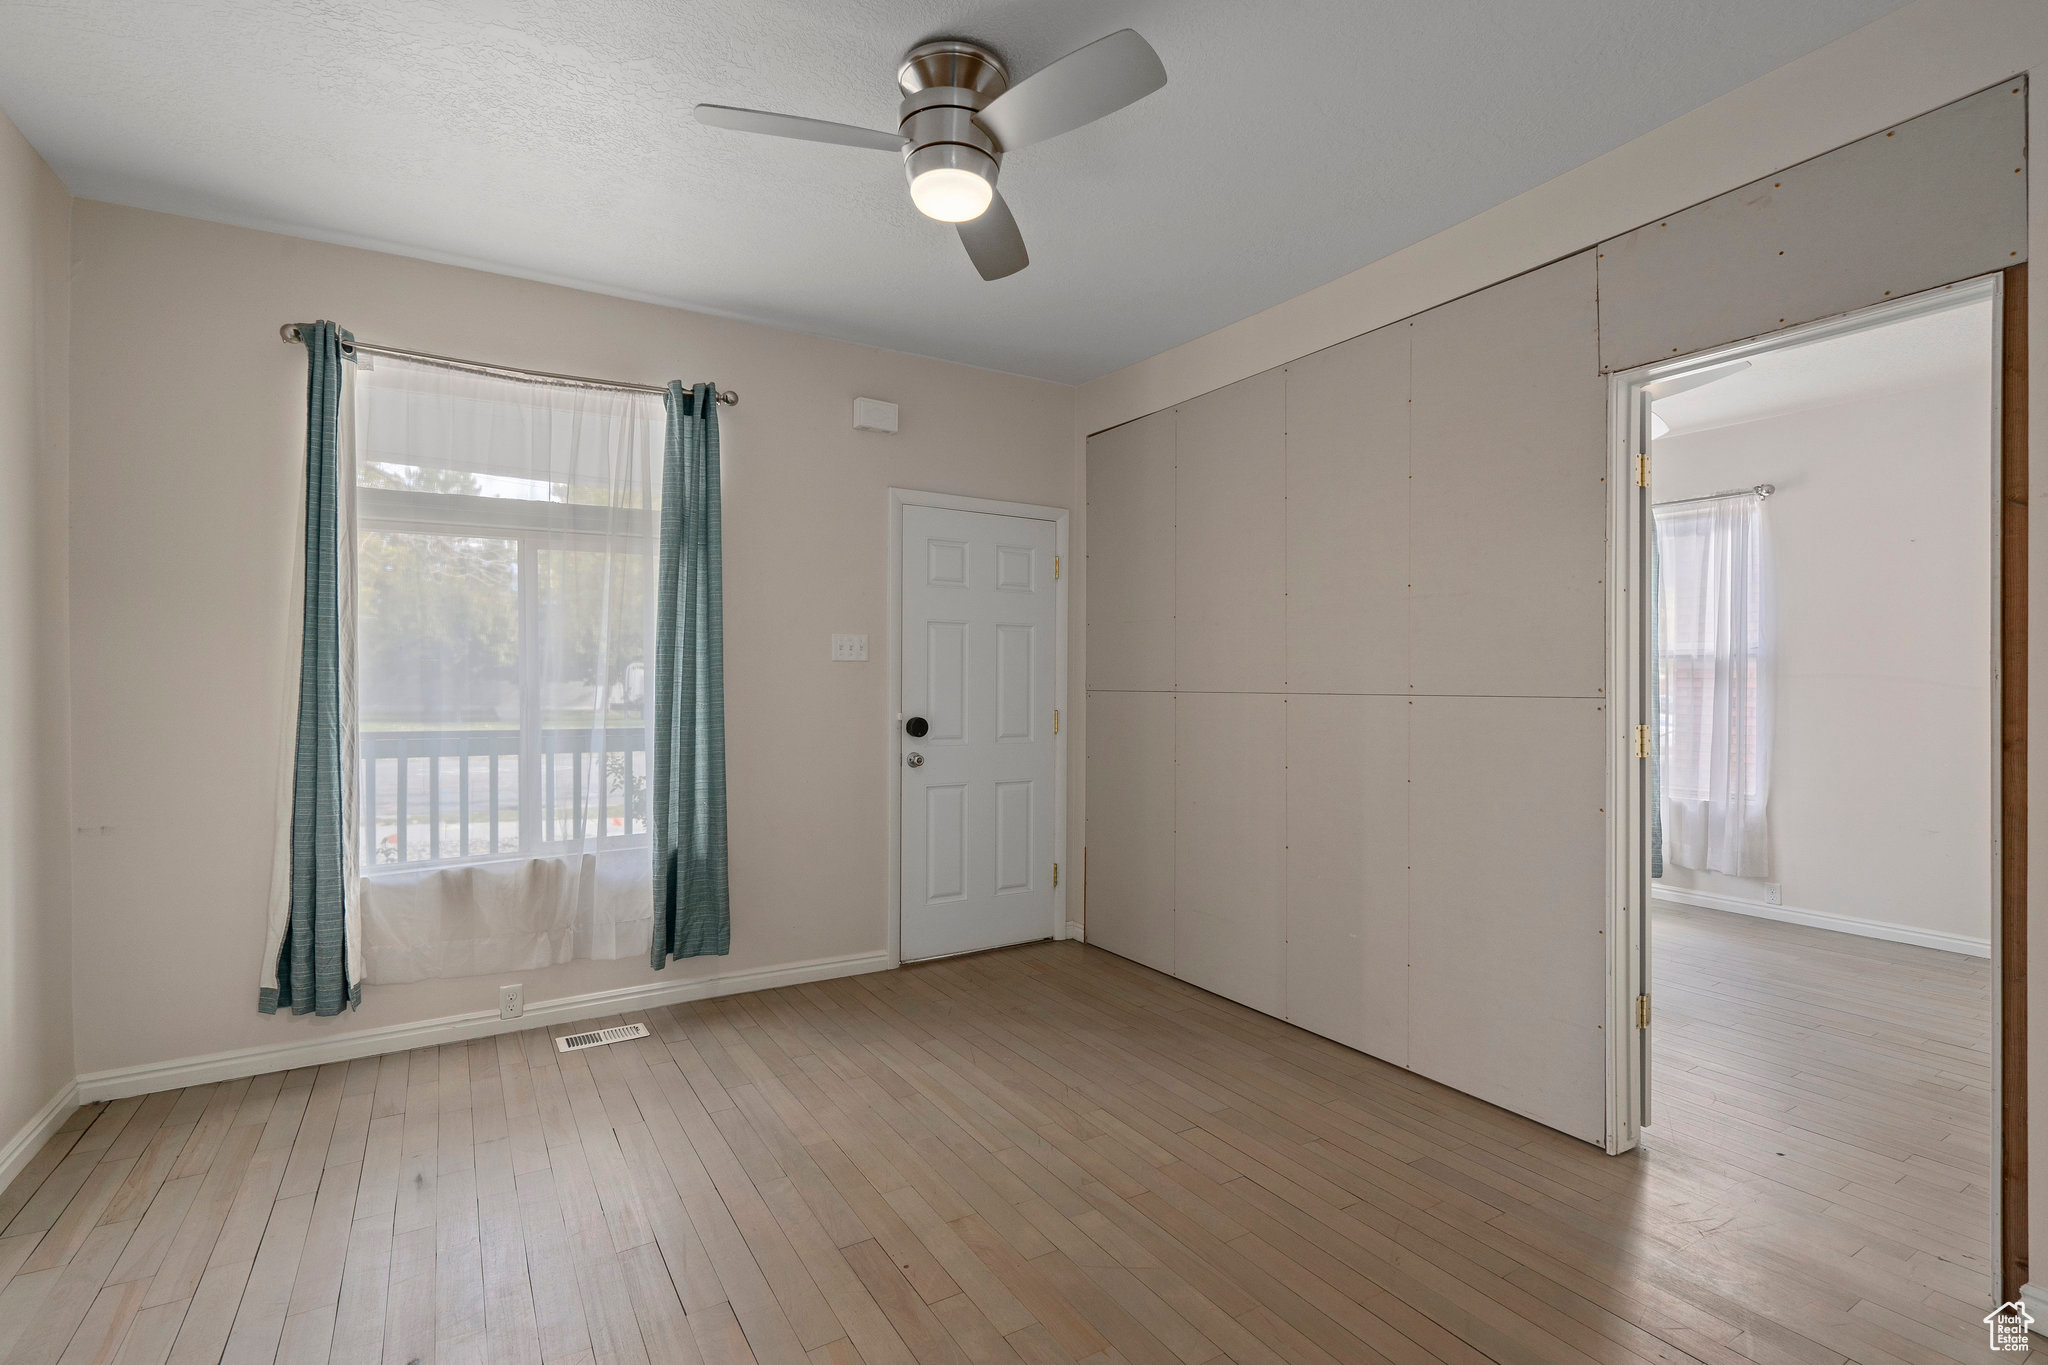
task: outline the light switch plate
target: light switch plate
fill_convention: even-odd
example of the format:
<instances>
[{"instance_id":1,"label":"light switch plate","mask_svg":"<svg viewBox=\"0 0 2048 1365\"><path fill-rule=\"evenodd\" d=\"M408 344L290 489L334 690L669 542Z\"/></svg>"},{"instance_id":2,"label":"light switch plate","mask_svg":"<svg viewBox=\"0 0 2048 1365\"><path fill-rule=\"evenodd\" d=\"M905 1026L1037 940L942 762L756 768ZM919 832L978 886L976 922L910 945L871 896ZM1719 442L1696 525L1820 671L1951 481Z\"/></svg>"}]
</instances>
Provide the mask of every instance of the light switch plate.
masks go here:
<instances>
[{"instance_id":1,"label":"light switch plate","mask_svg":"<svg viewBox=\"0 0 2048 1365\"><path fill-rule=\"evenodd\" d=\"M833 634L832 639L832 661L849 661L864 662L868 659L867 636L863 634Z\"/></svg>"},{"instance_id":2,"label":"light switch plate","mask_svg":"<svg viewBox=\"0 0 2048 1365\"><path fill-rule=\"evenodd\" d=\"M896 434L899 428L898 404L876 399L862 397L854 399L853 414L853 429Z\"/></svg>"}]
</instances>

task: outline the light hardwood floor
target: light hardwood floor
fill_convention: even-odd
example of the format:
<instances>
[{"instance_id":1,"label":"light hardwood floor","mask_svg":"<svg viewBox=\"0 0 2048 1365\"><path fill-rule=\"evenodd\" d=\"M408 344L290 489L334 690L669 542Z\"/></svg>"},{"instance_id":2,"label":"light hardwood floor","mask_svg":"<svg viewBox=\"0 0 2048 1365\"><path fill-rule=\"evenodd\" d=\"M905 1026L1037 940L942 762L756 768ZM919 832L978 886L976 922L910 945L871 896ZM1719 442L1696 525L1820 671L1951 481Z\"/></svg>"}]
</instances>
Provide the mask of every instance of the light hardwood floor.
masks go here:
<instances>
[{"instance_id":1,"label":"light hardwood floor","mask_svg":"<svg viewBox=\"0 0 2048 1365\"><path fill-rule=\"evenodd\" d=\"M1988 979L1982 962L1698 911L1660 917L1658 1122L1646 1149L1620 1159L1091 948L1055 943L637 1015L656 1036L560 1058L540 1031L82 1108L0 1199L0 1361L7 1365L535 1365L909 1365L1199 1365L1203 1362L1897 1362L1985 1359Z\"/></svg>"}]
</instances>

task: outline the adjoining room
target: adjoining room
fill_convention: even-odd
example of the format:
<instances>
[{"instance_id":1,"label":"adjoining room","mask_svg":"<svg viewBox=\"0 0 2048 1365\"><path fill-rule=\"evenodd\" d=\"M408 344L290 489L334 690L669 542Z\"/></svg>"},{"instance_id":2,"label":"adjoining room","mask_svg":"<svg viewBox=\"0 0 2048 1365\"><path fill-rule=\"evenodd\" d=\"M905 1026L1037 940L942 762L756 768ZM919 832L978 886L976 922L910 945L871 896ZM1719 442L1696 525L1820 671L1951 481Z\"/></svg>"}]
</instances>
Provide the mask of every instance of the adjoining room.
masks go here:
<instances>
[{"instance_id":1,"label":"adjoining room","mask_svg":"<svg viewBox=\"0 0 2048 1365\"><path fill-rule=\"evenodd\" d=\"M1953 1292L1992 1274L1984 1242L1993 1176L1992 938L1997 908L1997 290L1981 283L1870 311L1653 384L1650 496L1655 519L1651 991L1657 1005L1648 1143L1803 1188L1834 1191L1831 1219L1907 1248L1929 1291Z\"/></svg>"}]
</instances>

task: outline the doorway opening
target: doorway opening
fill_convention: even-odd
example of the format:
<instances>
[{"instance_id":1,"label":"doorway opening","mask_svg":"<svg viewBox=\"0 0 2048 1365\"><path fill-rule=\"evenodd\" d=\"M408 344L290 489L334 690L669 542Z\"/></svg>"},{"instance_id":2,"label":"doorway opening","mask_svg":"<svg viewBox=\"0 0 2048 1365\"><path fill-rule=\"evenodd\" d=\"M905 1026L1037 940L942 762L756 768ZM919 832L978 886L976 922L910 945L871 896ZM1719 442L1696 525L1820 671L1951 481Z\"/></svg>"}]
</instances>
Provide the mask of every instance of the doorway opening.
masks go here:
<instances>
[{"instance_id":1,"label":"doorway opening","mask_svg":"<svg viewBox=\"0 0 2048 1365\"><path fill-rule=\"evenodd\" d=\"M1609 1150L1641 1145L1799 1192L1812 1213L1787 1235L1870 1257L1888 1247L1883 1273L1922 1294L1993 1303L2025 1276L2003 1244L2002 1085L2001 950L2013 950L2004 895L2015 875L2004 825L2013 758L2005 693L2008 582L2001 277L1990 277L1615 378L1616 502L1614 861Z\"/></svg>"}]
</instances>

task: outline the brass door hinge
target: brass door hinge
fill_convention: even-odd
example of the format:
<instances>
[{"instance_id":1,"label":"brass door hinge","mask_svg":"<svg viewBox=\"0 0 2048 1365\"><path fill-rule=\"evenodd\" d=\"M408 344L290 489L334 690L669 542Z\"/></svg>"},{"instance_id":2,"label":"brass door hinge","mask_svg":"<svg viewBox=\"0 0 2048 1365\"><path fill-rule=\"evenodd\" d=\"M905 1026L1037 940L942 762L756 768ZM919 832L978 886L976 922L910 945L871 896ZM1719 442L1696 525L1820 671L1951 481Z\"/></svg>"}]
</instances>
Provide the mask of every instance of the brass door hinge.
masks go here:
<instances>
[{"instance_id":1,"label":"brass door hinge","mask_svg":"<svg viewBox=\"0 0 2048 1365\"><path fill-rule=\"evenodd\" d=\"M1633 746L1634 757L1638 759L1646 759L1650 757L1650 742L1649 727L1645 724L1640 724L1634 727Z\"/></svg>"},{"instance_id":2,"label":"brass door hinge","mask_svg":"<svg viewBox=\"0 0 2048 1365\"><path fill-rule=\"evenodd\" d=\"M1055 578L1056 582L1060 578L1061 570L1061 556L1055 555Z\"/></svg>"},{"instance_id":3,"label":"brass door hinge","mask_svg":"<svg viewBox=\"0 0 2048 1365\"><path fill-rule=\"evenodd\" d=\"M1650 1027L1651 1011L1651 998L1649 994L1645 993L1636 996L1636 1017L1635 1026L1640 1030L1646 1030Z\"/></svg>"},{"instance_id":4,"label":"brass door hinge","mask_svg":"<svg viewBox=\"0 0 2048 1365\"><path fill-rule=\"evenodd\" d=\"M1053 869L1053 887L1057 888L1059 884L1059 864L1055 863Z\"/></svg>"},{"instance_id":5,"label":"brass door hinge","mask_svg":"<svg viewBox=\"0 0 2048 1365\"><path fill-rule=\"evenodd\" d=\"M1055 708L1054 727L1053 734L1058 736L1060 729L1060 712L1058 708Z\"/></svg>"},{"instance_id":6,"label":"brass door hinge","mask_svg":"<svg viewBox=\"0 0 2048 1365\"><path fill-rule=\"evenodd\" d=\"M1650 456L1646 454L1638 454L1634 460L1634 482L1637 487L1647 489L1650 485Z\"/></svg>"}]
</instances>

